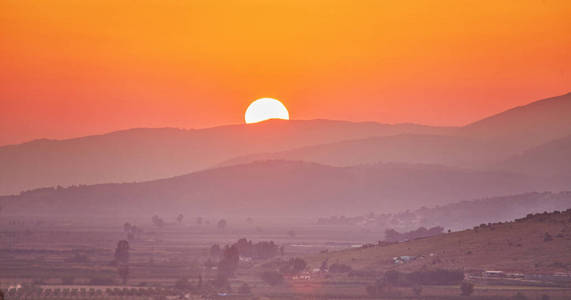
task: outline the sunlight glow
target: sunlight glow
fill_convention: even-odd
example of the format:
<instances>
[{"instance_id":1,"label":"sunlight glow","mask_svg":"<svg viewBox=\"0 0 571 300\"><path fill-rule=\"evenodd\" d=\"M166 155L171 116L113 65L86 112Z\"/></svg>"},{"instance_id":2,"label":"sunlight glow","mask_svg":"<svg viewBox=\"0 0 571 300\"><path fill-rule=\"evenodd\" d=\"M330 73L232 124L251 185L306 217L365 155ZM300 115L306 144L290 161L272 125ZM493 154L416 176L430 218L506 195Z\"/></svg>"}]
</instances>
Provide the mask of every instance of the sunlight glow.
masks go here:
<instances>
[{"instance_id":1,"label":"sunlight glow","mask_svg":"<svg viewBox=\"0 0 571 300\"><path fill-rule=\"evenodd\" d=\"M289 120L289 113L286 107L279 101L275 99L271 98L261 98L251 103L248 107L245 114L245 122L248 124L255 123L271 119L280 119Z\"/></svg>"}]
</instances>

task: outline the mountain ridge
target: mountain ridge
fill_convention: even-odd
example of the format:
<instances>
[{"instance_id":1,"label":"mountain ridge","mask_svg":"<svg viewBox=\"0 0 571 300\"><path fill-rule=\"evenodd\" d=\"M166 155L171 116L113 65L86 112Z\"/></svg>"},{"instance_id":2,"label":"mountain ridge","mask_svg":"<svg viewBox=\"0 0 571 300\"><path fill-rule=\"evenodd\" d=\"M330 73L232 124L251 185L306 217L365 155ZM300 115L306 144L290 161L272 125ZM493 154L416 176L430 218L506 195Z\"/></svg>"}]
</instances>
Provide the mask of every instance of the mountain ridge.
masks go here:
<instances>
[{"instance_id":1,"label":"mountain ridge","mask_svg":"<svg viewBox=\"0 0 571 300\"><path fill-rule=\"evenodd\" d=\"M165 179L136 183L87 185L64 188L48 188L25 192L15 196L0 197L6 213L15 214L19 213L82 214L125 214L129 213L152 214L162 212L174 213L184 211L191 211L198 214L249 215L255 214L291 216L334 214L377 210L392 211L496 195L503 195L545 189L545 184L524 176L502 172L477 171L433 165L407 164L385 164L345 167L334 167L315 163L283 161L266 161L210 169Z\"/></svg>"}]
</instances>

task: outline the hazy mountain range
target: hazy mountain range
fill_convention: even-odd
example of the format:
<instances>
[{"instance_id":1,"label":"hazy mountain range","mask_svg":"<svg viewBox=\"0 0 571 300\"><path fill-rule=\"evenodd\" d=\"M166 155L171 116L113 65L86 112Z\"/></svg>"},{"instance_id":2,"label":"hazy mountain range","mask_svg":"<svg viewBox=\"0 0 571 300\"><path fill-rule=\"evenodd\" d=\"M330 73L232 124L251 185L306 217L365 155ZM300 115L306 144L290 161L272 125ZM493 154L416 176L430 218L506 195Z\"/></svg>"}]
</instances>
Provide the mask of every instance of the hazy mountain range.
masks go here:
<instances>
[{"instance_id":1,"label":"hazy mountain range","mask_svg":"<svg viewBox=\"0 0 571 300\"><path fill-rule=\"evenodd\" d=\"M44 189L23 193L18 196L0 198L13 204L6 203L6 211L40 214L78 211L89 214L139 214L191 212L199 214L254 215L308 216L363 212L373 210L398 210L421 206L428 203L447 203L481 197L545 189L546 185L517 174L464 170L430 165L386 164L350 167L336 167L304 162L274 161L262 161L202 171L172 178L140 183L106 184L56 189Z\"/></svg>"},{"instance_id":2,"label":"hazy mountain range","mask_svg":"<svg viewBox=\"0 0 571 300\"><path fill-rule=\"evenodd\" d=\"M413 210L408 210L395 213L378 213L370 212L359 216L341 215L322 217L318 218L318 224L331 225L347 225L374 228L391 228L401 232L411 231L421 227L429 228L439 226L446 229L461 230L484 224L516 219L531 213L539 213L556 211L563 211L571 207L571 192L562 192L556 193L546 192L538 193L534 192L507 196L485 198L428 207L424 206Z\"/></svg>"},{"instance_id":3,"label":"hazy mountain range","mask_svg":"<svg viewBox=\"0 0 571 300\"><path fill-rule=\"evenodd\" d=\"M359 123L326 120L292 121L271 120L266 122L250 125L234 125L196 130L184 130L171 128L151 129L135 129L120 131L102 135L63 140L39 140L23 144L0 147L0 195L16 193L25 190L46 186L141 181L169 177L209 168L233 157L254 153L279 151L304 146L372 136L384 136L407 133L425 134L447 134L454 129L405 124L391 125L367 122Z\"/></svg>"},{"instance_id":4,"label":"hazy mountain range","mask_svg":"<svg viewBox=\"0 0 571 300\"><path fill-rule=\"evenodd\" d=\"M97 184L89 186L38 190L0 198L7 211L45 213L80 211L87 213L124 213L191 210L203 214L213 212L231 214L325 215L329 214L385 210L389 211L454 202L483 197L537 191L571 190L570 160L571 150L571 93L518 107L463 127L436 127L408 124L393 125L323 120L297 121L270 121L252 125L235 125L196 130L165 129L133 129L103 135L64 140L40 140L18 145L0 147L0 194L9 194L40 187ZM148 182L117 184L138 181Z\"/></svg>"}]
</instances>

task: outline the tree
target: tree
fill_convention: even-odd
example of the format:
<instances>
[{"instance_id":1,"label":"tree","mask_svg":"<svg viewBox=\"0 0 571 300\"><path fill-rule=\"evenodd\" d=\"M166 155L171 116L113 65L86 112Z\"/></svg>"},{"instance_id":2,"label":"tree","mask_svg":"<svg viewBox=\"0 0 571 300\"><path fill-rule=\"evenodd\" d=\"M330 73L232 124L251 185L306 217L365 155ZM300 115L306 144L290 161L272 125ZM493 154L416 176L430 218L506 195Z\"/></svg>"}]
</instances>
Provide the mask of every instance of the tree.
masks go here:
<instances>
[{"instance_id":1,"label":"tree","mask_svg":"<svg viewBox=\"0 0 571 300\"><path fill-rule=\"evenodd\" d=\"M225 276L229 276L233 275L238 266L239 262L239 252L237 247L234 245L230 247L226 246L224 250L222 258L218 264L218 273Z\"/></svg>"},{"instance_id":2,"label":"tree","mask_svg":"<svg viewBox=\"0 0 571 300\"><path fill-rule=\"evenodd\" d=\"M164 227L165 224L164 220L162 220L159 216L155 215L152 217L152 221L154 225L160 228Z\"/></svg>"},{"instance_id":3,"label":"tree","mask_svg":"<svg viewBox=\"0 0 571 300\"><path fill-rule=\"evenodd\" d=\"M126 222L125 224L124 222L123 229L126 234L127 232L127 240L135 240L140 233L142 233L142 230L135 225L132 224L128 222Z\"/></svg>"},{"instance_id":4,"label":"tree","mask_svg":"<svg viewBox=\"0 0 571 300\"><path fill-rule=\"evenodd\" d=\"M219 245L218 244L214 244L210 249L210 256L216 258L220 257L222 251Z\"/></svg>"},{"instance_id":5,"label":"tree","mask_svg":"<svg viewBox=\"0 0 571 300\"><path fill-rule=\"evenodd\" d=\"M129 244L127 240L122 240L118 242L116 249L114 257L115 257L115 263L117 267L119 276L123 279L123 284L126 284L129 273Z\"/></svg>"},{"instance_id":6,"label":"tree","mask_svg":"<svg viewBox=\"0 0 571 300\"><path fill-rule=\"evenodd\" d=\"M227 221L225 219L221 219L217 224L217 228L221 230L224 230L227 226Z\"/></svg>"},{"instance_id":7,"label":"tree","mask_svg":"<svg viewBox=\"0 0 571 300\"><path fill-rule=\"evenodd\" d=\"M291 258L287 263L283 264L280 268L280 272L284 274L296 274L304 270L307 264L306 264L305 260L304 260L300 258Z\"/></svg>"},{"instance_id":8,"label":"tree","mask_svg":"<svg viewBox=\"0 0 571 300\"><path fill-rule=\"evenodd\" d=\"M179 224L181 224L183 220L184 217L183 214L179 214L176 219Z\"/></svg>"},{"instance_id":9,"label":"tree","mask_svg":"<svg viewBox=\"0 0 571 300\"><path fill-rule=\"evenodd\" d=\"M321 271L323 272L328 270L328 258L327 258L321 263L320 270Z\"/></svg>"},{"instance_id":10,"label":"tree","mask_svg":"<svg viewBox=\"0 0 571 300\"><path fill-rule=\"evenodd\" d=\"M125 222L127 223L124 223L123 228L124 232L128 232L127 233L131 231L131 226L132 226L129 222Z\"/></svg>"},{"instance_id":11,"label":"tree","mask_svg":"<svg viewBox=\"0 0 571 300\"><path fill-rule=\"evenodd\" d=\"M467 281L463 281L460 286L462 296L470 296L474 291L474 285L471 283Z\"/></svg>"}]
</instances>

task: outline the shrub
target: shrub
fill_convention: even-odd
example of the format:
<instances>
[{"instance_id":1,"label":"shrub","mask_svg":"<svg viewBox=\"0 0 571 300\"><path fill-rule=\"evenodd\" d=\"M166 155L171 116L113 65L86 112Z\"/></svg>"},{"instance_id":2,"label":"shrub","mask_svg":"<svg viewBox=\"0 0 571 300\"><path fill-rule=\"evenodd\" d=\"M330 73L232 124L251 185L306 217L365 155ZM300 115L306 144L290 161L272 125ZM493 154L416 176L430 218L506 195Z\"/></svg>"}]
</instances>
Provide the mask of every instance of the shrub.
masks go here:
<instances>
[{"instance_id":1,"label":"shrub","mask_svg":"<svg viewBox=\"0 0 571 300\"><path fill-rule=\"evenodd\" d=\"M547 232L545 232L544 237L544 242L552 241L553 239L553 237Z\"/></svg>"},{"instance_id":2,"label":"shrub","mask_svg":"<svg viewBox=\"0 0 571 300\"><path fill-rule=\"evenodd\" d=\"M462 296L470 296L474 291L474 285L471 283L467 281L463 281L460 285L461 293Z\"/></svg>"},{"instance_id":3,"label":"shrub","mask_svg":"<svg viewBox=\"0 0 571 300\"><path fill-rule=\"evenodd\" d=\"M261 274L261 279L268 284L272 286L278 285L278 284L282 283L283 279L283 277L279 272L273 271L266 271Z\"/></svg>"},{"instance_id":4,"label":"shrub","mask_svg":"<svg viewBox=\"0 0 571 300\"><path fill-rule=\"evenodd\" d=\"M238 292L241 294L249 294L251 293L251 289L248 284L244 283L239 287Z\"/></svg>"},{"instance_id":5,"label":"shrub","mask_svg":"<svg viewBox=\"0 0 571 300\"><path fill-rule=\"evenodd\" d=\"M304 270L307 264L306 264L305 260L304 260L300 258L291 258L290 260L280 266L280 272L284 274L295 274L300 272Z\"/></svg>"}]
</instances>

